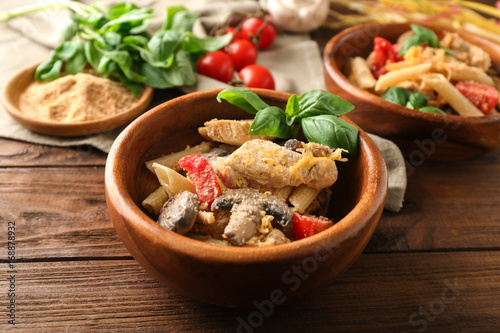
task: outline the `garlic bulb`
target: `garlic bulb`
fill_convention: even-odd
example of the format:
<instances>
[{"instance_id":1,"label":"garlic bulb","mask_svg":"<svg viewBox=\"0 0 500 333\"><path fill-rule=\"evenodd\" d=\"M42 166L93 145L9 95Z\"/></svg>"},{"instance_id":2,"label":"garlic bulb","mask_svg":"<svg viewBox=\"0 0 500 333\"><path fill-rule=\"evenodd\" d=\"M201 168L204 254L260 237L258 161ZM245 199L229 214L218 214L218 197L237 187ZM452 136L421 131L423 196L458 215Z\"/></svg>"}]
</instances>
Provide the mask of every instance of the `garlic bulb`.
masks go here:
<instances>
[{"instance_id":1,"label":"garlic bulb","mask_svg":"<svg viewBox=\"0 0 500 333\"><path fill-rule=\"evenodd\" d=\"M262 8L269 12L276 24L284 30L295 32L307 32L318 28L327 18L329 11L329 0L260 0L260 4Z\"/></svg>"}]
</instances>

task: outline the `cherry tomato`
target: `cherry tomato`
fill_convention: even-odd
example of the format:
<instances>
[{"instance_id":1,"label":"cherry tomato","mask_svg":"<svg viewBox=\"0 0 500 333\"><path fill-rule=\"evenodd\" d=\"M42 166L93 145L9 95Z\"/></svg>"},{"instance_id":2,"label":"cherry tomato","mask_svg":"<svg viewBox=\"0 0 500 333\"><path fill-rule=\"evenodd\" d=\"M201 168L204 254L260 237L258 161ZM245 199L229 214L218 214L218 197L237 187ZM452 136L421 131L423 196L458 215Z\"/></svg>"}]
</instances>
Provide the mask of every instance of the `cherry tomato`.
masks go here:
<instances>
[{"instance_id":1,"label":"cherry tomato","mask_svg":"<svg viewBox=\"0 0 500 333\"><path fill-rule=\"evenodd\" d=\"M261 88L275 90L275 85L273 77L271 73L268 69L263 66L255 64L253 64L245 67L239 72L239 76L246 86L254 88Z\"/></svg>"},{"instance_id":2,"label":"cherry tomato","mask_svg":"<svg viewBox=\"0 0 500 333\"><path fill-rule=\"evenodd\" d=\"M250 38L247 33L240 30L238 31L233 27L227 27L226 30L226 34L229 33L233 33L234 35L232 41L233 42L237 40L250 40Z\"/></svg>"},{"instance_id":3,"label":"cherry tomato","mask_svg":"<svg viewBox=\"0 0 500 333\"><path fill-rule=\"evenodd\" d=\"M234 69L234 65L229 55L222 51L214 51L206 54L201 57L197 62L196 66L198 73L209 77L222 82L228 83L233 79Z\"/></svg>"},{"instance_id":4,"label":"cherry tomato","mask_svg":"<svg viewBox=\"0 0 500 333\"><path fill-rule=\"evenodd\" d=\"M494 109L498 102L499 96L499 91L493 87L483 84L471 82L460 82L455 85L458 90L474 104L479 110L485 114L488 114Z\"/></svg>"},{"instance_id":5,"label":"cherry tomato","mask_svg":"<svg viewBox=\"0 0 500 333\"><path fill-rule=\"evenodd\" d=\"M297 213L293 213L293 234L297 240L309 237L318 233L332 226L334 222L324 217L309 215L302 215Z\"/></svg>"},{"instance_id":6,"label":"cherry tomato","mask_svg":"<svg viewBox=\"0 0 500 333\"><path fill-rule=\"evenodd\" d=\"M260 19L255 17L251 17L244 21L241 27L241 31L245 33L249 36L258 38L259 42L259 49L262 50L270 46L274 41L277 35L277 31L271 24L264 21Z\"/></svg>"},{"instance_id":7,"label":"cherry tomato","mask_svg":"<svg viewBox=\"0 0 500 333\"><path fill-rule=\"evenodd\" d=\"M239 71L244 67L251 64L255 63L257 59L257 51L256 47L253 43L248 40L240 39L230 43L227 49L227 53L230 57L234 64L236 70Z\"/></svg>"},{"instance_id":8,"label":"cherry tomato","mask_svg":"<svg viewBox=\"0 0 500 333\"><path fill-rule=\"evenodd\" d=\"M386 73L385 65L389 62L397 62L402 60L402 58L398 57L397 54L400 48L400 45L394 45L389 41L381 37L374 37L374 45L373 54L371 59L372 67L371 69L374 76L376 78Z\"/></svg>"}]
</instances>

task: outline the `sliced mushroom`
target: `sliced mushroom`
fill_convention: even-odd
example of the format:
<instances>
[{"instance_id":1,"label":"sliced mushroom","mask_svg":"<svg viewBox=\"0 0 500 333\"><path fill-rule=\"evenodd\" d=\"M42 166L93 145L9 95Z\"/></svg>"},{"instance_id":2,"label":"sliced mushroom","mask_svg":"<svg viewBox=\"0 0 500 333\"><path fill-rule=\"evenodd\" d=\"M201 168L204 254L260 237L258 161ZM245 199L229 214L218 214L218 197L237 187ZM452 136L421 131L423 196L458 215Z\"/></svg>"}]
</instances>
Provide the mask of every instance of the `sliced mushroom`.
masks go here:
<instances>
[{"instance_id":1,"label":"sliced mushroom","mask_svg":"<svg viewBox=\"0 0 500 333\"><path fill-rule=\"evenodd\" d=\"M287 205L282 200L272 196L269 192L261 193L256 190L248 189L237 189L230 190L223 195L217 198L212 205L212 210L216 211L218 210L231 209L231 216L228 224L224 230L224 235L232 245L243 246L251 238L258 233L258 226L263 216L267 215L271 215L278 226L286 233L290 233L291 229L292 213Z\"/></svg>"},{"instance_id":2,"label":"sliced mushroom","mask_svg":"<svg viewBox=\"0 0 500 333\"><path fill-rule=\"evenodd\" d=\"M158 224L170 230L182 235L186 234L193 226L198 213L200 203L196 194L188 191L183 191L170 198L165 204L160 212L158 220Z\"/></svg>"}]
</instances>

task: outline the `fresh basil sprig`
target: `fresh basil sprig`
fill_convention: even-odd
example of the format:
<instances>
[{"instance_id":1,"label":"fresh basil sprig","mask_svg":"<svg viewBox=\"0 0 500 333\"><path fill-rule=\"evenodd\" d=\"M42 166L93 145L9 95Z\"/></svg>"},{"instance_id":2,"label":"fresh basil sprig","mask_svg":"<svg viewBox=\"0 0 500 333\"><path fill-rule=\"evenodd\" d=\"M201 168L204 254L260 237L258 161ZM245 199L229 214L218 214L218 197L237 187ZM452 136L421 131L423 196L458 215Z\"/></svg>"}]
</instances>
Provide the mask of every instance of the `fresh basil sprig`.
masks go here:
<instances>
[{"instance_id":1,"label":"fresh basil sprig","mask_svg":"<svg viewBox=\"0 0 500 333\"><path fill-rule=\"evenodd\" d=\"M402 55L406 52L413 46L419 46L425 44L431 47L436 48L440 48L439 40L437 36L433 31L429 29L412 23L411 28L414 34L404 42L400 49L398 53L398 57L404 56ZM446 53L453 56L455 54L451 50L445 49Z\"/></svg>"},{"instance_id":2,"label":"fresh basil sprig","mask_svg":"<svg viewBox=\"0 0 500 333\"><path fill-rule=\"evenodd\" d=\"M390 102L404 106L408 108L431 113L441 114L445 115L446 113L438 108L434 107L429 107L428 104L429 101L426 95L417 92L413 93L401 87L392 86L387 89L380 97Z\"/></svg>"},{"instance_id":3,"label":"fresh basil sprig","mask_svg":"<svg viewBox=\"0 0 500 333\"><path fill-rule=\"evenodd\" d=\"M398 53L398 57L402 56L410 47L415 46L419 46L425 44L431 47L435 48L439 48L439 40L435 33L431 30L416 24L411 24L411 28L414 34L403 43L399 52Z\"/></svg>"},{"instance_id":4,"label":"fresh basil sprig","mask_svg":"<svg viewBox=\"0 0 500 333\"><path fill-rule=\"evenodd\" d=\"M35 79L51 81L60 77L62 72L73 74L83 71L86 66L90 66L97 72L104 76L118 79L138 96L144 84L157 88L167 88L186 85L193 85L196 81L194 69L197 60L205 53L219 49L228 44L232 38L232 33L217 38L211 37L199 38L190 31L199 14L192 13L182 6L166 7L164 21L162 27L152 35L147 31L150 21L154 16L152 9L143 8L128 2L119 3L110 7L105 11L93 6L68 1L64 3L73 10L70 23L62 31L60 37L61 45L52 51L50 59L40 65L36 70Z\"/></svg>"},{"instance_id":5,"label":"fresh basil sprig","mask_svg":"<svg viewBox=\"0 0 500 333\"><path fill-rule=\"evenodd\" d=\"M229 88L220 92L217 97L218 102L225 100L232 104L237 106L250 113L255 114L255 118L250 127L250 135L267 135L285 139L292 137L296 137L301 129L308 141L318 143L328 146L333 149L340 148L348 150L349 154L356 154L358 149L358 128L339 118L339 116L352 110L355 106L337 96L320 89L308 91L299 96L294 94L288 100L285 110L267 104L256 94L244 88Z\"/></svg>"}]
</instances>

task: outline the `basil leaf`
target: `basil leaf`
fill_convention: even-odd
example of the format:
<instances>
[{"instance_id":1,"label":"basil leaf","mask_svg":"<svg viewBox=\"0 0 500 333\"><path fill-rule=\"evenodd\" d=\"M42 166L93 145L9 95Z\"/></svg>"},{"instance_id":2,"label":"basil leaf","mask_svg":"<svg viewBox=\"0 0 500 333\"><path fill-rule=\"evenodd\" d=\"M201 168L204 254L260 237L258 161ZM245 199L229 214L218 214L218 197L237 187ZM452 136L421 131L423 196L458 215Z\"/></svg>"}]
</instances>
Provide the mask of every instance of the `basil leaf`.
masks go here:
<instances>
[{"instance_id":1,"label":"basil leaf","mask_svg":"<svg viewBox=\"0 0 500 333\"><path fill-rule=\"evenodd\" d=\"M176 66L173 66L167 69L161 69L154 67L147 63L144 63L141 68L141 73L146 77L145 84L161 89L170 88L175 86L188 85L192 85L197 81L189 58L186 52L182 50L179 50L176 55Z\"/></svg>"},{"instance_id":2,"label":"basil leaf","mask_svg":"<svg viewBox=\"0 0 500 333\"><path fill-rule=\"evenodd\" d=\"M326 114L338 116L346 113L350 111L355 107L352 104L337 96L320 89L317 89L306 92L299 97L298 97L300 112L297 114L297 118L302 118Z\"/></svg>"},{"instance_id":3,"label":"basil leaf","mask_svg":"<svg viewBox=\"0 0 500 333\"><path fill-rule=\"evenodd\" d=\"M174 17L177 13L187 11L187 10L184 6L180 5L178 6L171 6L166 8L165 11L165 18L163 23L162 30L168 30L172 29L173 24L174 20Z\"/></svg>"},{"instance_id":4,"label":"basil leaf","mask_svg":"<svg viewBox=\"0 0 500 333\"><path fill-rule=\"evenodd\" d=\"M199 17L200 16L199 14L187 11L179 11L173 16L172 21L171 29L173 30L186 31L191 31L195 22Z\"/></svg>"},{"instance_id":5,"label":"basil leaf","mask_svg":"<svg viewBox=\"0 0 500 333\"><path fill-rule=\"evenodd\" d=\"M338 148L342 148L348 150L349 154L353 155L357 153L358 147L358 128L337 117L330 115L320 115L301 119L301 125L304 134L309 141L319 143L328 146L333 149Z\"/></svg>"},{"instance_id":6,"label":"basil leaf","mask_svg":"<svg viewBox=\"0 0 500 333\"><path fill-rule=\"evenodd\" d=\"M409 38L405 41L401 47L400 51L398 53L398 57L402 56L410 47L422 45L426 43L431 47L436 48L440 47L438 38L435 33L431 30L421 26L412 23L411 28L415 34Z\"/></svg>"},{"instance_id":7,"label":"basil leaf","mask_svg":"<svg viewBox=\"0 0 500 333\"><path fill-rule=\"evenodd\" d=\"M152 14L153 10L148 8L142 8L140 9L134 9L116 18L105 23L100 29L101 33L107 32L118 31L128 31L132 28L141 25L143 20L149 19L155 16Z\"/></svg>"},{"instance_id":8,"label":"basil leaf","mask_svg":"<svg viewBox=\"0 0 500 333\"><path fill-rule=\"evenodd\" d=\"M123 43L126 44L142 46L144 47L145 46L148 44L149 39L143 36L137 35L132 35L128 36L125 36L122 40Z\"/></svg>"},{"instance_id":9,"label":"basil leaf","mask_svg":"<svg viewBox=\"0 0 500 333\"><path fill-rule=\"evenodd\" d=\"M291 129L286 124L286 116L283 110L277 107L273 106L269 106L257 112L255 118L250 127L249 134L254 135L265 135L272 136L285 139L290 137L291 133Z\"/></svg>"},{"instance_id":10,"label":"basil leaf","mask_svg":"<svg viewBox=\"0 0 500 333\"><path fill-rule=\"evenodd\" d=\"M76 34L78 26L76 22L72 20L68 22L62 30L59 36L59 43L62 43L66 41L70 41Z\"/></svg>"},{"instance_id":11,"label":"basil leaf","mask_svg":"<svg viewBox=\"0 0 500 333\"><path fill-rule=\"evenodd\" d=\"M240 88L227 88L219 93L217 96L217 100L219 103L223 99L236 106L252 114L255 114L259 111L270 106L262 100L258 95L246 89Z\"/></svg>"},{"instance_id":12,"label":"basil leaf","mask_svg":"<svg viewBox=\"0 0 500 333\"><path fill-rule=\"evenodd\" d=\"M391 86L380 96L381 98L393 103L405 106L408 102L411 92L403 88L399 87Z\"/></svg>"},{"instance_id":13,"label":"basil leaf","mask_svg":"<svg viewBox=\"0 0 500 333\"><path fill-rule=\"evenodd\" d=\"M55 62L55 60L50 59L40 64L37 68L35 72L35 79L36 81L41 80L41 76L44 74L49 73L54 66Z\"/></svg>"},{"instance_id":14,"label":"basil leaf","mask_svg":"<svg viewBox=\"0 0 500 333\"><path fill-rule=\"evenodd\" d=\"M117 19L119 17L135 9L140 9L140 7L130 2L123 2L112 6L108 8L107 12L108 14L108 18L111 20Z\"/></svg>"},{"instance_id":15,"label":"basil leaf","mask_svg":"<svg viewBox=\"0 0 500 333\"><path fill-rule=\"evenodd\" d=\"M95 41L88 41L90 42L86 43L84 47L85 51L85 55L87 59L87 60L90 64L95 70L98 70L99 66L100 63L103 56L101 52L95 47Z\"/></svg>"},{"instance_id":16,"label":"basil leaf","mask_svg":"<svg viewBox=\"0 0 500 333\"><path fill-rule=\"evenodd\" d=\"M79 41L75 41L77 42L74 42L76 46L76 51L71 58L69 58L66 62L65 67L65 71L70 74L74 75L82 71L85 67L87 63L87 61L83 44Z\"/></svg>"},{"instance_id":17,"label":"basil leaf","mask_svg":"<svg viewBox=\"0 0 500 333\"><path fill-rule=\"evenodd\" d=\"M78 42L76 42L66 41L53 51L52 56L55 59L63 60L63 61L67 60L73 56L78 50L79 45Z\"/></svg>"},{"instance_id":18,"label":"basil leaf","mask_svg":"<svg viewBox=\"0 0 500 333\"><path fill-rule=\"evenodd\" d=\"M230 42L233 38L232 34L224 35L216 38L212 37L199 38L190 32L186 32L182 44L182 48L192 53L205 52L209 52L216 51L222 48Z\"/></svg>"},{"instance_id":19,"label":"basil leaf","mask_svg":"<svg viewBox=\"0 0 500 333\"><path fill-rule=\"evenodd\" d=\"M425 107L420 108L419 111L427 112L432 113L444 115L447 113L438 108L434 107L425 106Z\"/></svg>"},{"instance_id":20,"label":"basil leaf","mask_svg":"<svg viewBox=\"0 0 500 333\"><path fill-rule=\"evenodd\" d=\"M292 126L296 118L295 115L297 115L300 111L298 99L297 95L294 94L288 99L285 111L286 115L286 122L288 126Z\"/></svg>"},{"instance_id":21,"label":"basil leaf","mask_svg":"<svg viewBox=\"0 0 500 333\"><path fill-rule=\"evenodd\" d=\"M415 92L417 93L411 93L408 100L407 107L414 109L419 109L428 105L428 100L427 96L421 93Z\"/></svg>"},{"instance_id":22,"label":"basil leaf","mask_svg":"<svg viewBox=\"0 0 500 333\"><path fill-rule=\"evenodd\" d=\"M53 64L49 71L45 71L39 75L40 79L44 80L45 81L52 81L60 77L60 74L63 63L64 62L60 60L56 60Z\"/></svg>"},{"instance_id":23,"label":"basil leaf","mask_svg":"<svg viewBox=\"0 0 500 333\"><path fill-rule=\"evenodd\" d=\"M181 31L168 30L166 31L161 31L152 36L150 40L147 45L155 60L162 62L169 58L173 56L184 35Z\"/></svg>"}]
</instances>

